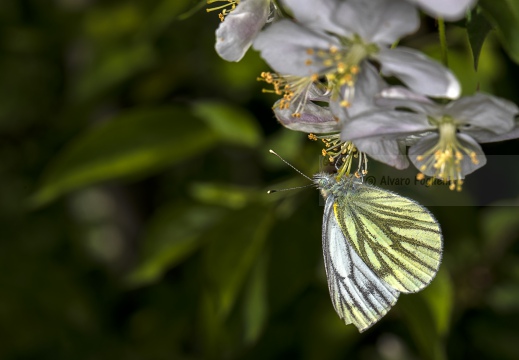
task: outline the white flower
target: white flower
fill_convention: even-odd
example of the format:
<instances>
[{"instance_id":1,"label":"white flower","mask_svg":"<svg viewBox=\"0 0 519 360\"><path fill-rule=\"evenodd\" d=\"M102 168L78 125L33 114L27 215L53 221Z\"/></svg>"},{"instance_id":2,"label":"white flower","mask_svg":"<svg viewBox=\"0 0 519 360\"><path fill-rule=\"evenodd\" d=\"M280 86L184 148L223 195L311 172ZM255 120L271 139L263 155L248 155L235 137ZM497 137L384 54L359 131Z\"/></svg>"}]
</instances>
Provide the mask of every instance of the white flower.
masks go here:
<instances>
[{"instance_id":1,"label":"white flower","mask_svg":"<svg viewBox=\"0 0 519 360\"><path fill-rule=\"evenodd\" d=\"M216 8L208 9L208 11L223 9L219 16L222 22L216 31L216 41L215 48L218 54L224 59L228 61L240 61L249 48L259 32L267 22L270 14L271 0L208 0L208 4L219 2L224 2L225 4Z\"/></svg>"},{"instance_id":2,"label":"white flower","mask_svg":"<svg viewBox=\"0 0 519 360\"><path fill-rule=\"evenodd\" d=\"M417 30L419 23L418 13L412 5L402 0L350 0L346 1L332 0L285 0L284 2L292 11L297 21L281 20L273 24L260 33L254 43L254 48L260 51L262 56L278 74L307 78L309 83L318 79L325 82L332 96L332 101L338 101L347 107L353 99L353 89L358 75L369 60L379 64L381 73L386 76L395 76L414 91L430 96L438 97L457 98L460 92L460 85L448 69L415 50L404 48L391 49L390 45L402 37ZM293 86L289 80L286 87L297 98L299 93L308 88Z\"/></svg>"},{"instance_id":3,"label":"white flower","mask_svg":"<svg viewBox=\"0 0 519 360\"><path fill-rule=\"evenodd\" d=\"M388 86L378 74L377 70L370 64L366 64L364 71L359 74L358 80L355 85L355 101L347 108L341 107L334 103L316 86L309 89L307 98L303 106L293 105L287 107L283 106L284 99L279 100L274 106L274 113L281 124L290 129L316 134L327 134L319 137L327 140L331 144L322 154L328 156L334 161L340 156L340 151L336 151L345 143L347 147L348 139L339 137L344 124L366 116L374 112L384 113L387 109L374 103L375 96ZM400 169L406 168L409 164L405 154L405 141L396 139L380 140L375 142L364 139L357 139L353 143L357 149L368 154L375 159ZM329 103L329 107L320 106L316 103ZM298 116L293 116L296 106L300 107L297 111Z\"/></svg>"},{"instance_id":4,"label":"white flower","mask_svg":"<svg viewBox=\"0 0 519 360\"><path fill-rule=\"evenodd\" d=\"M439 104L401 88L391 88L382 92L377 104L401 109L405 108L410 111L394 110L383 112L369 113L344 124L342 132L343 138L356 142L361 139L371 142L393 139L405 139L412 144L408 152L411 161L424 175L431 176L450 182L451 189L460 189L465 176L486 164L486 157L478 143L495 142L519 136L519 132L513 119L519 112L519 108L509 101L485 94L480 93L453 101L445 105ZM369 152L365 149L360 148L361 151Z\"/></svg>"},{"instance_id":5,"label":"white flower","mask_svg":"<svg viewBox=\"0 0 519 360\"><path fill-rule=\"evenodd\" d=\"M424 10L428 14L434 17L439 17L444 18L451 21L458 20L464 17L467 11L469 10L476 4L477 0L406 0L416 4Z\"/></svg>"}]
</instances>

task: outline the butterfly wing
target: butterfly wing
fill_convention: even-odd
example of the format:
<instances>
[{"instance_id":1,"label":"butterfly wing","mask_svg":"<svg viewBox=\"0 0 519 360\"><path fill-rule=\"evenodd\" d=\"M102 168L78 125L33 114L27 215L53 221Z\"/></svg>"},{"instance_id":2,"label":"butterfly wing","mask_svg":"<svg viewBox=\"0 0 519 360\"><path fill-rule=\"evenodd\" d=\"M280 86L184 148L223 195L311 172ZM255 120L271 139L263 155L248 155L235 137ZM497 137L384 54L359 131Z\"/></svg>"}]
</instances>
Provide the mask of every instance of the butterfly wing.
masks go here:
<instances>
[{"instance_id":1,"label":"butterfly wing","mask_svg":"<svg viewBox=\"0 0 519 360\"><path fill-rule=\"evenodd\" d=\"M427 209L415 202L399 195L373 186L362 184L355 184L354 188L338 198L334 205L334 213L341 229L362 260L373 270L375 274L398 291L406 293L419 291L430 283L436 274L441 263L442 249L442 237L439 224Z\"/></svg>"},{"instance_id":2,"label":"butterfly wing","mask_svg":"<svg viewBox=\"0 0 519 360\"><path fill-rule=\"evenodd\" d=\"M329 290L333 305L339 316L348 324L353 323L362 332L382 318L397 301L399 293L377 276L358 255L341 229L334 212L334 204L336 204L334 196L330 195L327 199L323 219L323 251Z\"/></svg>"}]
</instances>

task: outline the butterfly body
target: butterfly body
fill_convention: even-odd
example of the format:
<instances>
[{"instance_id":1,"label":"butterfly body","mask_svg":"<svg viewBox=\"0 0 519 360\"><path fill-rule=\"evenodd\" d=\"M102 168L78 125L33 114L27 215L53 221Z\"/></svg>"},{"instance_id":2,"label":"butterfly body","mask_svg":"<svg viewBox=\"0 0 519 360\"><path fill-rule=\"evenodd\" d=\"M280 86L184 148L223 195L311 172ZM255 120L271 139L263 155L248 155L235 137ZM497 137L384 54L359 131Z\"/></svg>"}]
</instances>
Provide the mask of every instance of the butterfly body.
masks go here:
<instances>
[{"instance_id":1,"label":"butterfly body","mask_svg":"<svg viewBox=\"0 0 519 360\"><path fill-rule=\"evenodd\" d=\"M443 242L440 227L429 211L417 203L400 195L363 183L359 179L344 176L338 181L333 174L319 173L314 176L314 182L319 188L326 201L323 219L323 252L328 283L332 302L337 313L348 324L353 323L360 331L364 331L384 316L396 302L400 293L416 292L427 286L437 273L441 260Z\"/></svg>"}]
</instances>

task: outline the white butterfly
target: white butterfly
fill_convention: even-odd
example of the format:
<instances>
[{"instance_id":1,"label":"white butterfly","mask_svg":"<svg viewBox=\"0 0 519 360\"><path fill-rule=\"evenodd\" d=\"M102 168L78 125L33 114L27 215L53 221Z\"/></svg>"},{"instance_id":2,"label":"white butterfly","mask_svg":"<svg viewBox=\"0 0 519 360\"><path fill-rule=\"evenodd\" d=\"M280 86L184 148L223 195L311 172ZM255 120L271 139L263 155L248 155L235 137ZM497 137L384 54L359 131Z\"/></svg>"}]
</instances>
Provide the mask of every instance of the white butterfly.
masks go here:
<instances>
[{"instance_id":1,"label":"white butterfly","mask_svg":"<svg viewBox=\"0 0 519 360\"><path fill-rule=\"evenodd\" d=\"M382 318L396 302L400 293L416 292L427 286L437 273L441 261L442 251L442 235L438 223L428 210L411 200L391 192L365 184L352 177L343 177L338 182L332 174L321 173L314 176L314 181L326 199L322 229L323 251L329 290L334 308L346 324L353 324L362 332Z\"/></svg>"}]
</instances>

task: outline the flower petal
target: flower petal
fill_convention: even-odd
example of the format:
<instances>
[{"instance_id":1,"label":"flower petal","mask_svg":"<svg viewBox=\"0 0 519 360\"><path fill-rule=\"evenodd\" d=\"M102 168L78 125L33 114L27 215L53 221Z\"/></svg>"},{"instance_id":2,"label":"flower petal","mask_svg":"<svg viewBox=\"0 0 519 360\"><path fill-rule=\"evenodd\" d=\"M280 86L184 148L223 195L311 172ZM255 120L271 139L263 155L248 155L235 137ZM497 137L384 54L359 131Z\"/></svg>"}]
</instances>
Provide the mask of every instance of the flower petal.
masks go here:
<instances>
[{"instance_id":1,"label":"flower petal","mask_svg":"<svg viewBox=\"0 0 519 360\"><path fill-rule=\"evenodd\" d=\"M282 75L310 76L323 71L323 67L322 62L314 61L314 56L309 54L309 49L318 49L327 50L333 45L339 45L338 40L323 33L318 33L293 22L289 20L281 20L268 27L258 35L253 44L254 49L260 51L263 58L274 70Z\"/></svg>"},{"instance_id":2,"label":"flower petal","mask_svg":"<svg viewBox=\"0 0 519 360\"><path fill-rule=\"evenodd\" d=\"M505 133L511 130L514 126L514 118L519 112L519 108L514 104L506 100L486 94L478 93L474 95L461 98L448 104L445 108L445 113L453 117L457 123L465 125L459 129L466 133L473 133L478 131L474 127L499 134Z\"/></svg>"},{"instance_id":3,"label":"flower petal","mask_svg":"<svg viewBox=\"0 0 519 360\"><path fill-rule=\"evenodd\" d=\"M367 154L374 159L396 168L399 169L404 169L409 166L409 162L405 154L405 145L394 140L385 140L371 141L371 139L358 139L354 143L358 150Z\"/></svg>"},{"instance_id":4,"label":"flower petal","mask_svg":"<svg viewBox=\"0 0 519 360\"><path fill-rule=\"evenodd\" d=\"M302 110L299 111L300 116L296 117L291 115L296 111L296 104L291 105L289 109L281 109L279 105L281 100L278 100L274 106L274 113L279 122L284 126L292 130L319 134L337 132L340 130L340 122L332 113L329 108L319 106L310 101L305 104Z\"/></svg>"},{"instance_id":5,"label":"flower petal","mask_svg":"<svg viewBox=\"0 0 519 360\"><path fill-rule=\"evenodd\" d=\"M348 140L355 141L358 139L369 138L375 142L381 139L391 139L404 138L409 135L418 134L436 129L428 123L427 115L393 110L388 111L383 110L365 113L348 122L343 124L341 135L341 139L346 141Z\"/></svg>"},{"instance_id":6,"label":"flower petal","mask_svg":"<svg viewBox=\"0 0 519 360\"><path fill-rule=\"evenodd\" d=\"M465 16L467 11L471 9L475 4L477 0L408 0L419 5L425 12L434 17L441 17L447 20L457 20L461 19Z\"/></svg>"},{"instance_id":7,"label":"flower petal","mask_svg":"<svg viewBox=\"0 0 519 360\"><path fill-rule=\"evenodd\" d=\"M398 108L404 108L412 110L416 112L426 114L430 116L440 115L443 114L443 106L436 104L424 95L418 94L411 91L406 88L399 86L395 86L382 90L380 93L375 99L375 103L379 106L395 109Z\"/></svg>"},{"instance_id":8,"label":"flower petal","mask_svg":"<svg viewBox=\"0 0 519 360\"><path fill-rule=\"evenodd\" d=\"M267 21L270 10L270 0L245 0L240 2L236 8L231 12L219 26L216 32L216 41L215 48L218 54L224 59L228 61L240 61L249 48L259 32L263 27Z\"/></svg>"},{"instance_id":9,"label":"flower petal","mask_svg":"<svg viewBox=\"0 0 519 360\"><path fill-rule=\"evenodd\" d=\"M341 2L331 21L344 29L340 34L348 37L354 34L358 34L365 42L383 45L389 45L404 36L415 32L419 26L419 17L415 7L403 1L395 0L349 0Z\"/></svg>"},{"instance_id":10,"label":"flower petal","mask_svg":"<svg viewBox=\"0 0 519 360\"><path fill-rule=\"evenodd\" d=\"M395 76L403 82L412 90L422 94L434 97L444 97L454 99L459 97L461 89L460 84L449 70L420 52L412 49L400 47L395 49L382 49L378 54L376 58L380 62L382 74L386 76Z\"/></svg>"},{"instance_id":11,"label":"flower petal","mask_svg":"<svg viewBox=\"0 0 519 360\"><path fill-rule=\"evenodd\" d=\"M498 135L493 132L484 130L467 131L463 131L470 136L474 138L478 143L483 143L496 142L510 140L519 138L519 123L516 119L516 122L514 128L508 132L503 133Z\"/></svg>"},{"instance_id":12,"label":"flower petal","mask_svg":"<svg viewBox=\"0 0 519 360\"><path fill-rule=\"evenodd\" d=\"M418 160L418 156L422 156L435 147L439 140L439 135L435 133L430 135L425 136L414 145L409 148L408 154L410 159L414 166L428 176L435 176L436 169L429 165L424 171L420 168L425 164L431 162L431 157L435 156L433 154L426 156L420 161ZM453 179L449 178L445 180L452 180L463 179L468 174L473 172L486 164L486 158L481 148L477 142L469 136L464 134L458 134L457 139L462 146L472 151L476 154L477 163L474 163L470 157L465 154L461 160L460 177Z\"/></svg>"},{"instance_id":13,"label":"flower petal","mask_svg":"<svg viewBox=\"0 0 519 360\"><path fill-rule=\"evenodd\" d=\"M355 82L354 93L354 97L350 107L346 108L350 117L353 118L362 113L371 111L377 108L376 104L374 102L374 97L380 93L387 85L373 65L365 61L362 65L360 73L359 73Z\"/></svg>"},{"instance_id":14,"label":"flower petal","mask_svg":"<svg viewBox=\"0 0 519 360\"><path fill-rule=\"evenodd\" d=\"M338 5L340 3L336 0L321 0L317 1L313 0L283 0L283 4L287 6L291 11L295 19L306 26L306 27L320 31L325 31L336 34L341 34L343 31L342 27L338 26L332 21Z\"/></svg>"}]
</instances>

